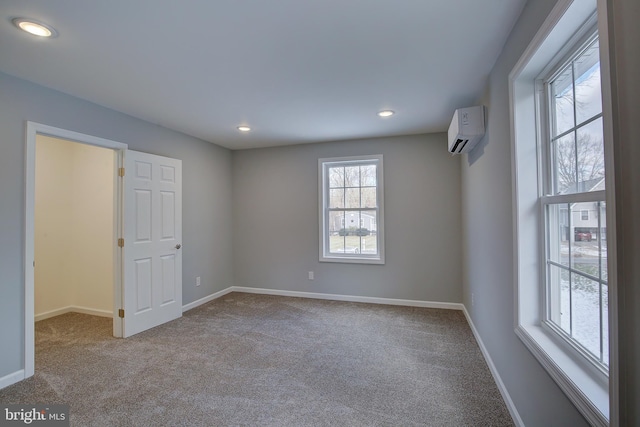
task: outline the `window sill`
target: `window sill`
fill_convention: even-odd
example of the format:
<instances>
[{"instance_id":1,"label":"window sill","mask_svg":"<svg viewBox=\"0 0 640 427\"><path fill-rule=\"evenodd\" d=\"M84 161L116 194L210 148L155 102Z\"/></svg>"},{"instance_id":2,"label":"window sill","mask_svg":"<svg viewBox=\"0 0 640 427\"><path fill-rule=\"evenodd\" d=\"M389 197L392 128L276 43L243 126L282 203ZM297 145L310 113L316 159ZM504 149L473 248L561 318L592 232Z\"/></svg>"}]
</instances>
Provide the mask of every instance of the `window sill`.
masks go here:
<instances>
[{"instance_id":1,"label":"window sill","mask_svg":"<svg viewBox=\"0 0 640 427\"><path fill-rule=\"evenodd\" d=\"M551 332L537 325L521 325L516 328L515 332L518 336L587 420L594 426L609 426L609 397L608 386L602 384L595 374L571 357L563 347L551 336Z\"/></svg>"},{"instance_id":2,"label":"window sill","mask_svg":"<svg viewBox=\"0 0 640 427\"><path fill-rule=\"evenodd\" d=\"M321 256L319 259L320 262L345 263L356 264L376 264L381 265L385 264L384 258L375 258L355 257L357 256L351 257L341 257Z\"/></svg>"}]
</instances>

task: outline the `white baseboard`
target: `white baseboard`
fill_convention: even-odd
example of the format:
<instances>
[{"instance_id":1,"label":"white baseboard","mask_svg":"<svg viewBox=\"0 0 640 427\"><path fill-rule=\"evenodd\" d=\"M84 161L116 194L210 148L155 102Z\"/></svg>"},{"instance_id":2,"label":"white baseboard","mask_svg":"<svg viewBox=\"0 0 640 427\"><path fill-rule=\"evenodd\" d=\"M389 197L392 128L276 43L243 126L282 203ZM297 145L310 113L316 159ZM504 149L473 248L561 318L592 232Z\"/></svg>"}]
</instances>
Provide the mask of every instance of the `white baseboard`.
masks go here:
<instances>
[{"instance_id":1,"label":"white baseboard","mask_svg":"<svg viewBox=\"0 0 640 427\"><path fill-rule=\"evenodd\" d=\"M199 299L193 302L183 305L182 310L183 313L187 311L209 302L216 299L221 297L233 291L233 286L227 288L205 297Z\"/></svg>"},{"instance_id":2,"label":"white baseboard","mask_svg":"<svg viewBox=\"0 0 640 427\"><path fill-rule=\"evenodd\" d=\"M413 300L372 297L319 293L295 291L278 290L262 288L231 286L231 292L239 292L260 294L306 298L366 303L379 304L407 306L444 309L463 310L463 304L457 303L453 303Z\"/></svg>"},{"instance_id":3,"label":"white baseboard","mask_svg":"<svg viewBox=\"0 0 640 427\"><path fill-rule=\"evenodd\" d=\"M38 314L35 315L35 320L36 322L42 320L57 316L71 312L71 308L69 305L68 307L64 307L59 309L53 310Z\"/></svg>"},{"instance_id":4,"label":"white baseboard","mask_svg":"<svg viewBox=\"0 0 640 427\"><path fill-rule=\"evenodd\" d=\"M77 306L69 306L54 310L53 310L35 315L35 322L57 316L68 313L73 312L91 315L96 316L112 318L113 316L113 312L105 310L93 309L85 307Z\"/></svg>"},{"instance_id":5,"label":"white baseboard","mask_svg":"<svg viewBox=\"0 0 640 427\"><path fill-rule=\"evenodd\" d=\"M520 416L515 405L510 396L492 360L490 355L483 342L465 306L462 304L462 309L482 353L493 377L509 411L514 423L518 427L526 427Z\"/></svg>"},{"instance_id":6,"label":"white baseboard","mask_svg":"<svg viewBox=\"0 0 640 427\"><path fill-rule=\"evenodd\" d=\"M113 318L113 312L111 311L97 309L93 309L79 306L73 306L71 312L73 312L91 315L95 316Z\"/></svg>"},{"instance_id":7,"label":"white baseboard","mask_svg":"<svg viewBox=\"0 0 640 427\"><path fill-rule=\"evenodd\" d=\"M15 372L4 376L4 377L0 378L0 389L2 389L8 386L16 383L25 379L25 372L22 368L21 370Z\"/></svg>"},{"instance_id":8,"label":"white baseboard","mask_svg":"<svg viewBox=\"0 0 640 427\"><path fill-rule=\"evenodd\" d=\"M296 291L278 290L262 288L235 286L231 286L227 288L183 306L183 313L196 307L214 300L232 292L248 293L270 295L294 297L353 302L392 305L420 307L459 310L463 310L465 305L458 303L453 303L400 299L372 297L306 292Z\"/></svg>"}]
</instances>

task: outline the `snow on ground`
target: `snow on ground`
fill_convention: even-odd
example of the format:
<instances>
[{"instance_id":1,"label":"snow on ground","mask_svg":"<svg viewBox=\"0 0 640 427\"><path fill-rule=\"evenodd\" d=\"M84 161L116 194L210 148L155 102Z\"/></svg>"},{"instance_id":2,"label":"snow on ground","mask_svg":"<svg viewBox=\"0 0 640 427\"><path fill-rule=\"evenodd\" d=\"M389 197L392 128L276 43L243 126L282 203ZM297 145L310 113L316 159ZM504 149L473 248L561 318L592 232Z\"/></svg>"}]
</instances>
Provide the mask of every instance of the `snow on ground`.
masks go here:
<instances>
[{"instance_id":1,"label":"snow on ground","mask_svg":"<svg viewBox=\"0 0 640 427\"><path fill-rule=\"evenodd\" d=\"M573 244L571 248L572 256L575 257L592 257L597 258L600 254L597 242L572 242ZM560 249L560 253L563 255L569 255L569 247L568 242L562 242ZM605 258L607 257L607 247L605 241L602 248L602 257Z\"/></svg>"},{"instance_id":2,"label":"snow on ground","mask_svg":"<svg viewBox=\"0 0 640 427\"><path fill-rule=\"evenodd\" d=\"M600 355L600 312L599 295L597 283L592 281L588 286L574 286L571 292L571 302L569 296L569 281L561 280L561 328L570 333L570 315L573 319L573 332L572 336L599 359ZM603 286L602 298L603 314L603 361L607 366L609 363L608 338L608 299L607 286Z\"/></svg>"}]
</instances>

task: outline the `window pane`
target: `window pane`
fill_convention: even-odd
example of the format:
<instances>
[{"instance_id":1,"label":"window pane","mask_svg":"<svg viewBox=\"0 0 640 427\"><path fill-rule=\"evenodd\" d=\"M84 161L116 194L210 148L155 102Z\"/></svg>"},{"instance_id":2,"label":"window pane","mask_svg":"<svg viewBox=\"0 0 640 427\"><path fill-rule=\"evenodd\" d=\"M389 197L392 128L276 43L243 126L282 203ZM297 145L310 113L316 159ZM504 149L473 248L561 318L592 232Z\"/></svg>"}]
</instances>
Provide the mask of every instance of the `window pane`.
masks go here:
<instances>
[{"instance_id":1,"label":"window pane","mask_svg":"<svg viewBox=\"0 0 640 427\"><path fill-rule=\"evenodd\" d=\"M359 231L361 239L361 245L362 253L367 254L377 254L377 212L374 210L361 211L361 223L362 225Z\"/></svg>"},{"instance_id":2,"label":"window pane","mask_svg":"<svg viewBox=\"0 0 640 427\"><path fill-rule=\"evenodd\" d=\"M549 267L549 308L550 312L549 319L570 335L571 332L570 274L570 271L551 265Z\"/></svg>"},{"instance_id":3,"label":"window pane","mask_svg":"<svg viewBox=\"0 0 640 427\"><path fill-rule=\"evenodd\" d=\"M572 274L572 301L571 305L572 321L572 336L600 360L600 294L598 282L592 280L577 274Z\"/></svg>"},{"instance_id":4,"label":"window pane","mask_svg":"<svg viewBox=\"0 0 640 427\"><path fill-rule=\"evenodd\" d=\"M330 188L344 187L344 167L329 167L329 182Z\"/></svg>"},{"instance_id":5,"label":"window pane","mask_svg":"<svg viewBox=\"0 0 640 427\"><path fill-rule=\"evenodd\" d=\"M602 117L577 130L577 166L579 183L578 192L596 191L605 189L604 176L604 158L603 137Z\"/></svg>"},{"instance_id":6,"label":"window pane","mask_svg":"<svg viewBox=\"0 0 640 427\"><path fill-rule=\"evenodd\" d=\"M576 192L576 151L574 135L575 134L571 133L553 142L553 166L555 181L555 194L567 194Z\"/></svg>"},{"instance_id":7,"label":"window pane","mask_svg":"<svg viewBox=\"0 0 640 427\"><path fill-rule=\"evenodd\" d=\"M367 165L361 167L361 186L377 186L377 179L376 175L377 167L376 165Z\"/></svg>"},{"instance_id":8,"label":"window pane","mask_svg":"<svg viewBox=\"0 0 640 427\"><path fill-rule=\"evenodd\" d=\"M357 228L358 228L359 224L359 219L360 214L356 211L357 212L346 212L345 215L345 228L350 231L354 233Z\"/></svg>"},{"instance_id":9,"label":"window pane","mask_svg":"<svg viewBox=\"0 0 640 427\"><path fill-rule=\"evenodd\" d=\"M597 215L599 211L599 202L583 202L573 204L571 221L573 230L573 241L571 247L571 266L575 269L581 271L594 277L599 278L600 270L600 254L598 238L598 220ZM589 211L588 219L585 220L582 211Z\"/></svg>"},{"instance_id":10,"label":"window pane","mask_svg":"<svg viewBox=\"0 0 640 427\"><path fill-rule=\"evenodd\" d=\"M329 230L329 235L334 235L338 233L344 226L344 212L340 211L329 211L329 222L328 226Z\"/></svg>"},{"instance_id":11,"label":"window pane","mask_svg":"<svg viewBox=\"0 0 640 427\"><path fill-rule=\"evenodd\" d=\"M345 208L360 208L360 188L346 188L345 199Z\"/></svg>"},{"instance_id":12,"label":"window pane","mask_svg":"<svg viewBox=\"0 0 640 427\"><path fill-rule=\"evenodd\" d=\"M597 41L590 45L582 55L576 59L574 63L576 110L576 119L579 124L589 119L602 112L601 88L599 54L599 45Z\"/></svg>"},{"instance_id":13,"label":"window pane","mask_svg":"<svg viewBox=\"0 0 640 427\"><path fill-rule=\"evenodd\" d=\"M574 114L573 107L574 101L572 68L569 64L551 84L551 91L553 118L552 136L558 135L574 127Z\"/></svg>"},{"instance_id":14,"label":"window pane","mask_svg":"<svg viewBox=\"0 0 640 427\"><path fill-rule=\"evenodd\" d=\"M374 187L370 187L366 188L361 188L361 207L366 208L373 208L377 207L376 196L377 189Z\"/></svg>"},{"instance_id":15,"label":"window pane","mask_svg":"<svg viewBox=\"0 0 640 427\"><path fill-rule=\"evenodd\" d=\"M344 252L344 226L345 216L344 212L340 211L330 211L329 214L329 252L334 253L339 253Z\"/></svg>"},{"instance_id":16,"label":"window pane","mask_svg":"<svg viewBox=\"0 0 640 427\"><path fill-rule=\"evenodd\" d=\"M360 184L360 166L353 166L351 167L345 167L345 187L358 187Z\"/></svg>"},{"instance_id":17,"label":"window pane","mask_svg":"<svg viewBox=\"0 0 640 427\"><path fill-rule=\"evenodd\" d=\"M344 189L339 188L341 189L330 189L330 194L329 207L332 208L344 208Z\"/></svg>"},{"instance_id":18,"label":"window pane","mask_svg":"<svg viewBox=\"0 0 640 427\"><path fill-rule=\"evenodd\" d=\"M335 235L330 236L330 248L329 252L331 253L340 254L344 253L345 238L346 237L337 235Z\"/></svg>"},{"instance_id":19,"label":"window pane","mask_svg":"<svg viewBox=\"0 0 640 427\"><path fill-rule=\"evenodd\" d=\"M570 226L569 215L570 204L552 204L547 207L548 252L548 256L550 260L569 267Z\"/></svg>"}]
</instances>

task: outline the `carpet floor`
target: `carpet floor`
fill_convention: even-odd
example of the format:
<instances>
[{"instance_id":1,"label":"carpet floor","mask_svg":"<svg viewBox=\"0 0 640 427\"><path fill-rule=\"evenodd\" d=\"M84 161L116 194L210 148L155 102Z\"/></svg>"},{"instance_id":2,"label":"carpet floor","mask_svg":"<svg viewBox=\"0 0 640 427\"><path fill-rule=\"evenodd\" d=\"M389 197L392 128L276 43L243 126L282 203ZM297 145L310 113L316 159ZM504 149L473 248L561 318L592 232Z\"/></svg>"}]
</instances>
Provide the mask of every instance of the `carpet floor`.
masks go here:
<instances>
[{"instance_id":1,"label":"carpet floor","mask_svg":"<svg viewBox=\"0 0 640 427\"><path fill-rule=\"evenodd\" d=\"M111 320L77 313L70 313L36 323L36 364L34 377L0 390L0 403L70 403L71 426L498 426L513 426L510 416L463 314L459 311L342 302L236 293L232 293L187 312L181 318L126 339L113 339Z\"/></svg>"}]
</instances>

